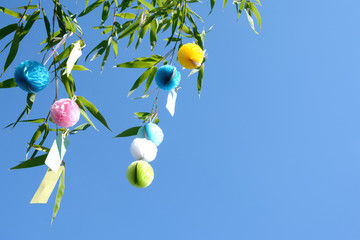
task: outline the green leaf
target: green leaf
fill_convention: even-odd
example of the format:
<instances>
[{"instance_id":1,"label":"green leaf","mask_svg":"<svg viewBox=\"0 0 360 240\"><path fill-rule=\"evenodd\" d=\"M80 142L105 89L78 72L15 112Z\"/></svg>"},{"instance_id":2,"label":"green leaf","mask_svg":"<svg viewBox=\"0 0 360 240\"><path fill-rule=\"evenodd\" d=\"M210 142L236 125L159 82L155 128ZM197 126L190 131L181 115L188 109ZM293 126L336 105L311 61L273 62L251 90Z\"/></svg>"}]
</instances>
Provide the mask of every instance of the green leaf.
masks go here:
<instances>
[{"instance_id":1,"label":"green leaf","mask_svg":"<svg viewBox=\"0 0 360 240\"><path fill-rule=\"evenodd\" d=\"M20 38L19 36L21 32L21 28L18 28L15 34L11 45L10 50L5 62L2 74L1 75L4 73L13 61L16 55L19 48L19 44Z\"/></svg>"},{"instance_id":2,"label":"green leaf","mask_svg":"<svg viewBox=\"0 0 360 240\"><path fill-rule=\"evenodd\" d=\"M97 1L85 8L78 16L79 17L81 17L89 13L101 5L104 1L105 0L97 0Z\"/></svg>"},{"instance_id":3,"label":"green leaf","mask_svg":"<svg viewBox=\"0 0 360 240\"><path fill-rule=\"evenodd\" d=\"M144 121L142 122L151 122L154 118L156 122L157 116L158 115L154 113L144 112L136 112L134 113L136 117L137 118L139 119Z\"/></svg>"},{"instance_id":4,"label":"green leaf","mask_svg":"<svg viewBox=\"0 0 360 240\"><path fill-rule=\"evenodd\" d=\"M44 124L40 125L33 135L29 143L29 145L26 151L26 158L29 152L31 147L30 144L34 144L39 137L40 137L42 133L45 129L47 124Z\"/></svg>"},{"instance_id":5,"label":"green leaf","mask_svg":"<svg viewBox=\"0 0 360 240\"><path fill-rule=\"evenodd\" d=\"M91 50L87 56L85 57L85 61L87 60L90 55L90 54L99 49L100 49L99 51L104 48L106 48L107 44L108 41L106 40L104 40L98 44L95 48Z\"/></svg>"},{"instance_id":6,"label":"green leaf","mask_svg":"<svg viewBox=\"0 0 360 240\"><path fill-rule=\"evenodd\" d=\"M43 123L45 120L45 118L37 118L39 119L24 120L19 121L17 122L21 122L36 123ZM7 128L15 124L16 123L12 123L10 124L3 128Z\"/></svg>"},{"instance_id":7,"label":"green leaf","mask_svg":"<svg viewBox=\"0 0 360 240\"><path fill-rule=\"evenodd\" d=\"M249 7L245 6L245 11L247 15L248 20L251 27L256 34L258 34L258 33L255 28L254 22L251 14L251 11Z\"/></svg>"},{"instance_id":8,"label":"green leaf","mask_svg":"<svg viewBox=\"0 0 360 240\"><path fill-rule=\"evenodd\" d=\"M136 17L136 15L132 13L118 13L114 15L124 19L135 19Z\"/></svg>"},{"instance_id":9,"label":"green leaf","mask_svg":"<svg viewBox=\"0 0 360 240\"><path fill-rule=\"evenodd\" d=\"M156 44L157 40L157 35L158 23L157 19L155 19L151 22L150 31L150 40L151 50L152 52Z\"/></svg>"},{"instance_id":10,"label":"green leaf","mask_svg":"<svg viewBox=\"0 0 360 240\"><path fill-rule=\"evenodd\" d=\"M22 16L23 15L17 12L15 12L11 10L4 7L1 7L0 5L0 12L2 12L9 15L14 17L17 18L21 18Z\"/></svg>"},{"instance_id":11,"label":"green leaf","mask_svg":"<svg viewBox=\"0 0 360 240\"><path fill-rule=\"evenodd\" d=\"M198 73L198 85L197 83L198 87L198 94L200 98L200 96L201 90L203 81L204 65L203 63Z\"/></svg>"},{"instance_id":12,"label":"green leaf","mask_svg":"<svg viewBox=\"0 0 360 240\"><path fill-rule=\"evenodd\" d=\"M136 50L142 41L142 40L144 37L149 27L149 25L143 25L140 29L139 31L138 40L136 44L135 49Z\"/></svg>"},{"instance_id":13,"label":"green leaf","mask_svg":"<svg viewBox=\"0 0 360 240\"><path fill-rule=\"evenodd\" d=\"M130 68L149 68L153 66L155 64L152 62L147 62L135 60L136 61L127 62L120 64L119 64L113 67Z\"/></svg>"},{"instance_id":14,"label":"green leaf","mask_svg":"<svg viewBox=\"0 0 360 240\"><path fill-rule=\"evenodd\" d=\"M223 0L223 10L225 8L227 1L228 0Z\"/></svg>"},{"instance_id":15,"label":"green leaf","mask_svg":"<svg viewBox=\"0 0 360 240\"><path fill-rule=\"evenodd\" d=\"M49 153L50 149L40 145L37 145L28 143L28 145L35 149L36 150L44 152Z\"/></svg>"},{"instance_id":16,"label":"green leaf","mask_svg":"<svg viewBox=\"0 0 360 240\"><path fill-rule=\"evenodd\" d=\"M40 10L36 10L28 19L26 24L25 25L23 29L19 35L20 37L20 41L25 37L30 30L35 21L38 19L40 14Z\"/></svg>"},{"instance_id":17,"label":"green leaf","mask_svg":"<svg viewBox=\"0 0 360 240\"><path fill-rule=\"evenodd\" d=\"M105 1L103 5L103 8L101 20L102 20L101 24L103 25L108 18L109 16L110 7L110 3L109 1Z\"/></svg>"},{"instance_id":18,"label":"green leaf","mask_svg":"<svg viewBox=\"0 0 360 240\"><path fill-rule=\"evenodd\" d=\"M45 161L48 154L43 154L45 155L41 155L22 162L18 165L14 167L10 168L10 170L17 169L29 168L44 165L45 163Z\"/></svg>"},{"instance_id":19,"label":"green leaf","mask_svg":"<svg viewBox=\"0 0 360 240\"><path fill-rule=\"evenodd\" d=\"M39 145L43 145L43 144L47 137L49 132L49 128L48 123L45 123L45 128L43 137L39 144ZM35 157L38 151L39 150L35 150L31 156L30 158L31 158Z\"/></svg>"},{"instance_id":20,"label":"green leaf","mask_svg":"<svg viewBox=\"0 0 360 240\"><path fill-rule=\"evenodd\" d=\"M137 135L137 133L140 128L140 126L136 127L133 127L126 130L122 132L113 138L123 137L127 137Z\"/></svg>"},{"instance_id":21,"label":"green leaf","mask_svg":"<svg viewBox=\"0 0 360 240\"><path fill-rule=\"evenodd\" d=\"M101 72L102 72L106 62L108 58L110 51L110 47L112 46L110 46L112 42L112 37L110 36L108 40L108 41L106 49L103 60L101 66Z\"/></svg>"},{"instance_id":22,"label":"green leaf","mask_svg":"<svg viewBox=\"0 0 360 240\"><path fill-rule=\"evenodd\" d=\"M91 126L91 124L87 123L83 123L85 124L80 125L72 130L70 133L71 134L75 134L79 131L83 131L87 129L87 128Z\"/></svg>"},{"instance_id":23,"label":"green leaf","mask_svg":"<svg viewBox=\"0 0 360 240\"><path fill-rule=\"evenodd\" d=\"M211 8L209 15L211 13L215 4L215 0L210 0Z\"/></svg>"},{"instance_id":24,"label":"green leaf","mask_svg":"<svg viewBox=\"0 0 360 240\"><path fill-rule=\"evenodd\" d=\"M138 1L148 8L150 11L154 9L154 6L153 5L149 3L144 0L138 0Z\"/></svg>"},{"instance_id":25,"label":"green leaf","mask_svg":"<svg viewBox=\"0 0 360 240\"><path fill-rule=\"evenodd\" d=\"M79 107L80 111L80 114L87 120L89 124L94 127L94 129L98 131L98 130L88 116L86 112L85 108L82 103L79 99L76 99L76 102Z\"/></svg>"},{"instance_id":26,"label":"green leaf","mask_svg":"<svg viewBox=\"0 0 360 240\"><path fill-rule=\"evenodd\" d=\"M71 74L68 77L66 71L63 69L61 77L61 82L62 82L69 97L70 98L72 98L74 95L74 93L76 90L75 82L74 81Z\"/></svg>"},{"instance_id":27,"label":"green leaf","mask_svg":"<svg viewBox=\"0 0 360 240\"><path fill-rule=\"evenodd\" d=\"M92 115L97 119L107 128L111 131L111 130L108 125L105 119L96 107L89 101L85 98L81 96L77 96L77 99L79 99L83 105L87 108Z\"/></svg>"},{"instance_id":28,"label":"green leaf","mask_svg":"<svg viewBox=\"0 0 360 240\"><path fill-rule=\"evenodd\" d=\"M3 80L5 81L0 82L0 88L12 88L17 87L17 85L14 78L10 78L12 79Z\"/></svg>"},{"instance_id":29,"label":"green leaf","mask_svg":"<svg viewBox=\"0 0 360 240\"><path fill-rule=\"evenodd\" d=\"M14 23L15 24L11 24L0 29L0 40L2 39L11 33L15 31L16 31L16 30L18 26L18 24Z\"/></svg>"},{"instance_id":30,"label":"green leaf","mask_svg":"<svg viewBox=\"0 0 360 240\"><path fill-rule=\"evenodd\" d=\"M146 70L135 82L130 90L128 94L128 97L148 78L148 77L153 69L151 68L150 68Z\"/></svg>"},{"instance_id":31,"label":"green leaf","mask_svg":"<svg viewBox=\"0 0 360 240\"><path fill-rule=\"evenodd\" d=\"M34 93L28 93L27 96L26 103L26 107L27 115L29 115L31 109L36 97L36 94Z\"/></svg>"},{"instance_id":32,"label":"green leaf","mask_svg":"<svg viewBox=\"0 0 360 240\"><path fill-rule=\"evenodd\" d=\"M147 80L144 92L145 95L146 93L150 87L154 79L155 75L157 71L157 67L155 66L151 68L151 72Z\"/></svg>"},{"instance_id":33,"label":"green leaf","mask_svg":"<svg viewBox=\"0 0 360 240\"><path fill-rule=\"evenodd\" d=\"M92 71L87 68L81 65L74 65L72 69L72 70L81 71Z\"/></svg>"},{"instance_id":34,"label":"green leaf","mask_svg":"<svg viewBox=\"0 0 360 240\"><path fill-rule=\"evenodd\" d=\"M25 6L17 7L17 9L37 9L38 7L38 5L27 5Z\"/></svg>"},{"instance_id":35,"label":"green leaf","mask_svg":"<svg viewBox=\"0 0 360 240\"><path fill-rule=\"evenodd\" d=\"M65 185L65 168L64 168L61 174L60 180L59 182L58 189L55 201L55 205L54 207L52 219L51 223L52 223L56 216L60 207L60 204L64 193Z\"/></svg>"},{"instance_id":36,"label":"green leaf","mask_svg":"<svg viewBox=\"0 0 360 240\"><path fill-rule=\"evenodd\" d=\"M259 12L254 3L250 2L249 4L248 2L248 5L250 9L254 14L257 20L259 25L259 29L261 30L261 16Z\"/></svg>"},{"instance_id":37,"label":"green leaf","mask_svg":"<svg viewBox=\"0 0 360 240\"><path fill-rule=\"evenodd\" d=\"M114 53L115 59L116 60L118 52L118 48L117 41L115 38L112 38L112 45Z\"/></svg>"},{"instance_id":38,"label":"green leaf","mask_svg":"<svg viewBox=\"0 0 360 240\"><path fill-rule=\"evenodd\" d=\"M140 22L140 17L139 19L126 28L124 31L122 31L118 38L119 39L123 38L128 35L134 32L138 27Z\"/></svg>"},{"instance_id":39,"label":"green leaf","mask_svg":"<svg viewBox=\"0 0 360 240\"><path fill-rule=\"evenodd\" d=\"M42 9L43 16L44 18L44 22L47 34L47 42L50 43L51 39L51 28L50 23L47 17L43 8Z\"/></svg>"}]
</instances>

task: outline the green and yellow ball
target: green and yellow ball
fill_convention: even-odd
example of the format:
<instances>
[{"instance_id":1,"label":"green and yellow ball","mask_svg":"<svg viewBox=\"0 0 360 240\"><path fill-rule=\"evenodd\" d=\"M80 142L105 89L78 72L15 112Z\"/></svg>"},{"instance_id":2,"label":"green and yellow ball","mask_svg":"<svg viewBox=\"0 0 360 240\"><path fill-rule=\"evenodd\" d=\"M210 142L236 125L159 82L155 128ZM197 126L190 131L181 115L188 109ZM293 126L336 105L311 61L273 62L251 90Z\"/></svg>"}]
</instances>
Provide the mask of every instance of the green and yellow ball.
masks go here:
<instances>
[{"instance_id":1,"label":"green and yellow ball","mask_svg":"<svg viewBox=\"0 0 360 240\"><path fill-rule=\"evenodd\" d=\"M154 173L153 169L150 164L142 160L132 162L129 166L126 173L127 178L130 184L138 188L145 188L149 186L152 182L154 178Z\"/></svg>"}]
</instances>

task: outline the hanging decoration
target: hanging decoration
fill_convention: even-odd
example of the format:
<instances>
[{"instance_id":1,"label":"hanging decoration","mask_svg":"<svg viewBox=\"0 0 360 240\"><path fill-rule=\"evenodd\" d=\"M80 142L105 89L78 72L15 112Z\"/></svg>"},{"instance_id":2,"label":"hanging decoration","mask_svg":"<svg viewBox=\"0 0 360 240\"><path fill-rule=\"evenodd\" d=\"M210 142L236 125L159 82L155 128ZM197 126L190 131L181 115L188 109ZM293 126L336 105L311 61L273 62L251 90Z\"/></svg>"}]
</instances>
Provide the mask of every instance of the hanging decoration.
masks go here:
<instances>
[{"instance_id":1,"label":"hanging decoration","mask_svg":"<svg viewBox=\"0 0 360 240\"><path fill-rule=\"evenodd\" d=\"M26 61L22 62L21 62L15 71L14 76L16 84L23 90L30 93L36 93L42 91L49 83L49 72L47 68L42 64L38 62L29 60Z\"/></svg>"}]
</instances>

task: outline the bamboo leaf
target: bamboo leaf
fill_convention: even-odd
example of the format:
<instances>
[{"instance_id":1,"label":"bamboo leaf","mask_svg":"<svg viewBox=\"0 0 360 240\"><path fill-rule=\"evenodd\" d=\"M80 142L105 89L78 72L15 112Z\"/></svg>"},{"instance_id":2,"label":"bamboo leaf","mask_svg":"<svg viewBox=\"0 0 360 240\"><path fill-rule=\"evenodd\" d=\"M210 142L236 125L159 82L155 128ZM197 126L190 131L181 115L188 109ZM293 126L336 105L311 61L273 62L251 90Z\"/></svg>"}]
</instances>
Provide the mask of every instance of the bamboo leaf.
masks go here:
<instances>
[{"instance_id":1,"label":"bamboo leaf","mask_svg":"<svg viewBox=\"0 0 360 240\"><path fill-rule=\"evenodd\" d=\"M111 131L111 130L108 125L105 119L96 107L89 101L85 98L81 96L77 96L77 97L81 102L89 111L93 116L97 119L107 128Z\"/></svg>"},{"instance_id":2,"label":"bamboo leaf","mask_svg":"<svg viewBox=\"0 0 360 240\"><path fill-rule=\"evenodd\" d=\"M227 0L223 0L223 9L224 9L227 3Z\"/></svg>"},{"instance_id":3,"label":"bamboo leaf","mask_svg":"<svg viewBox=\"0 0 360 240\"><path fill-rule=\"evenodd\" d=\"M83 131L87 129L87 128L91 126L91 124L87 123L83 123L85 124L80 125L72 130L70 133L70 134L74 134L78 132L79 131Z\"/></svg>"},{"instance_id":4,"label":"bamboo leaf","mask_svg":"<svg viewBox=\"0 0 360 240\"><path fill-rule=\"evenodd\" d=\"M153 69L151 68L150 68L146 70L135 82L130 90L128 94L128 97L148 78L148 77Z\"/></svg>"},{"instance_id":5,"label":"bamboo leaf","mask_svg":"<svg viewBox=\"0 0 360 240\"><path fill-rule=\"evenodd\" d=\"M115 38L112 38L112 45L115 57L115 61L116 60L118 52L118 48L117 41Z\"/></svg>"},{"instance_id":6,"label":"bamboo leaf","mask_svg":"<svg viewBox=\"0 0 360 240\"><path fill-rule=\"evenodd\" d=\"M30 144L34 144L39 137L40 137L42 133L45 129L46 128L46 124L41 124L43 125L40 125L33 135L29 143ZM27 150L26 151L26 158L30 150L31 146L28 146Z\"/></svg>"},{"instance_id":7,"label":"bamboo leaf","mask_svg":"<svg viewBox=\"0 0 360 240\"><path fill-rule=\"evenodd\" d=\"M203 81L204 65L203 63L198 73L198 85L197 83L198 87L198 94L200 98L200 96L201 90Z\"/></svg>"},{"instance_id":8,"label":"bamboo leaf","mask_svg":"<svg viewBox=\"0 0 360 240\"><path fill-rule=\"evenodd\" d=\"M215 4L215 0L210 0L211 8L209 15L211 13Z\"/></svg>"},{"instance_id":9,"label":"bamboo leaf","mask_svg":"<svg viewBox=\"0 0 360 240\"><path fill-rule=\"evenodd\" d=\"M56 216L59 210L61 201L64 193L65 187L65 168L63 168L63 171L62 171L58 187L57 196L56 194L55 204L53 212L52 220L51 223L52 223Z\"/></svg>"},{"instance_id":10,"label":"bamboo leaf","mask_svg":"<svg viewBox=\"0 0 360 240\"><path fill-rule=\"evenodd\" d=\"M154 6L153 5L149 3L144 0L137 0L149 9L149 11L154 10Z\"/></svg>"},{"instance_id":11,"label":"bamboo leaf","mask_svg":"<svg viewBox=\"0 0 360 240\"><path fill-rule=\"evenodd\" d=\"M146 93L150 87L154 79L155 75L157 71L157 67L155 66L154 65L151 69L151 72L147 80L145 87L144 94L146 94Z\"/></svg>"},{"instance_id":12,"label":"bamboo leaf","mask_svg":"<svg viewBox=\"0 0 360 240\"><path fill-rule=\"evenodd\" d=\"M22 162L16 166L11 168L10 169L10 170L17 169L29 168L44 165L45 163L45 161L48 154L43 154L45 155L41 155Z\"/></svg>"},{"instance_id":13,"label":"bamboo leaf","mask_svg":"<svg viewBox=\"0 0 360 240\"><path fill-rule=\"evenodd\" d=\"M11 33L15 31L16 31L16 30L18 26L18 24L14 23L15 24L11 24L0 29L0 40L2 39Z\"/></svg>"},{"instance_id":14,"label":"bamboo leaf","mask_svg":"<svg viewBox=\"0 0 360 240\"><path fill-rule=\"evenodd\" d=\"M0 5L0 12L2 12L8 15L12 16L16 18L21 18L22 16L23 15L17 12L15 12L11 10L4 7L1 7Z\"/></svg>"},{"instance_id":15,"label":"bamboo leaf","mask_svg":"<svg viewBox=\"0 0 360 240\"><path fill-rule=\"evenodd\" d=\"M259 29L261 30L261 16L259 12L254 3L251 2L248 4L250 9L254 14L257 20L259 25Z\"/></svg>"},{"instance_id":16,"label":"bamboo leaf","mask_svg":"<svg viewBox=\"0 0 360 240\"><path fill-rule=\"evenodd\" d=\"M78 16L79 17L81 17L89 13L101 5L104 1L105 0L97 0L97 1L85 8Z\"/></svg>"},{"instance_id":17,"label":"bamboo leaf","mask_svg":"<svg viewBox=\"0 0 360 240\"><path fill-rule=\"evenodd\" d=\"M127 62L120 64L119 64L113 67L130 68L149 68L153 66L154 64L154 62L148 62L136 60L135 61Z\"/></svg>"},{"instance_id":18,"label":"bamboo leaf","mask_svg":"<svg viewBox=\"0 0 360 240\"><path fill-rule=\"evenodd\" d=\"M157 19L155 19L151 22L150 31L150 40L151 50L152 52L157 42L157 35L158 23Z\"/></svg>"},{"instance_id":19,"label":"bamboo leaf","mask_svg":"<svg viewBox=\"0 0 360 240\"><path fill-rule=\"evenodd\" d=\"M126 130L122 132L113 138L123 137L127 137L137 135L137 133L140 128L140 126L136 127L133 127Z\"/></svg>"},{"instance_id":20,"label":"bamboo leaf","mask_svg":"<svg viewBox=\"0 0 360 240\"><path fill-rule=\"evenodd\" d=\"M13 38L9 53L6 59L3 70L2 74L4 73L13 61L17 53L19 46L20 37L19 35L21 31L21 27L20 29L19 27L14 35L14 38Z\"/></svg>"},{"instance_id":21,"label":"bamboo leaf","mask_svg":"<svg viewBox=\"0 0 360 240\"><path fill-rule=\"evenodd\" d=\"M84 106L80 100L78 99L76 99L76 102L79 107L81 115L87 120L89 124L94 127L94 129L98 131L98 130L90 119L87 114Z\"/></svg>"},{"instance_id":22,"label":"bamboo leaf","mask_svg":"<svg viewBox=\"0 0 360 240\"><path fill-rule=\"evenodd\" d=\"M20 41L27 35L35 21L39 18L40 12L40 10L37 10L28 18L27 22L19 35L20 37Z\"/></svg>"},{"instance_id":23,"label":"bamboo leaf","mask_svg":"<svg viewBox=\"0 0 360 240\"><path fill-rule=\"evenodd\" d=\"M245 11L247 15L248 20L251 27L256 34L258 34L258 33L255 28L254 22L252 17L250 8L246 5L245 7Z\"/></svg>"},{"instance_id":24,"label":"bamboo leaf","mask_svg":"<svg viewBox=\"0 0 360 240\"><path fill-rule=\"evenodd\" d=\"M36 150L44 152L49 153L50 149L40 145L37 145L28 143L28 145L35 149Z\"/></svg>"},{"instance_id":25,"label":"bamboo leaf","mask_svg":"<svg viewBox=\"0 0 360 240\"><path fill-rule=\"evenodd\" d=\"M0 82L0 88L12 88L17 87L17 85L14 78L10 78L12 79L3 80L5 81Z\"/></svg>"},{"instance_id":26,"label":"bamboo leaf","mask_svg":"<svg viewBox=\"0 0 360 240\"><path fill-rule=\"evenodd\" d=\"M136 15L132 13L118 13L114 15L124 19L135 19L136 17Z\"/></svg>"},{"instance_id":27,"label":"bamboo leaf","mask_svg":"<svg viewBox=\"0 0 360 240\"><path fill-rule=\"evenodd\" d=\"M140 17L139 19L126 28L124 31L122 31L118 38L119 39L123 38L128 35L134 32L138 27L140 22Z\"/></svg>"}]
</instances>

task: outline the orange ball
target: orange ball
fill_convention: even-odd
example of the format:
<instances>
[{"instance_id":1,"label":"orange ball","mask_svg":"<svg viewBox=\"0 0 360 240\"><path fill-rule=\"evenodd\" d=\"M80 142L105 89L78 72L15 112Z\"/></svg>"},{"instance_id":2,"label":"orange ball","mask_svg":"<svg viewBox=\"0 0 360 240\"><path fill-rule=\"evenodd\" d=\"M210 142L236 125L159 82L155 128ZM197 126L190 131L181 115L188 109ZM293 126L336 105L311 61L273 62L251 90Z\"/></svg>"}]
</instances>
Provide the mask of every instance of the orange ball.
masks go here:
<instances>
[{"instance_id":1,"label":"orange ball","mask_svg":"<svg viewBox=\"0 0 360 240\"><path fill-rule=\"evenodd\" d=\"M204 58L204 54L201 48L201 47L196 44L192 43L188 43L180 47L179 51L178 52L178 60L180 64L184 67L188 69L192 69L200 67L202 62Z\"/></svg>"}]
</instances>

